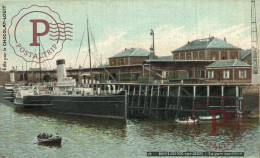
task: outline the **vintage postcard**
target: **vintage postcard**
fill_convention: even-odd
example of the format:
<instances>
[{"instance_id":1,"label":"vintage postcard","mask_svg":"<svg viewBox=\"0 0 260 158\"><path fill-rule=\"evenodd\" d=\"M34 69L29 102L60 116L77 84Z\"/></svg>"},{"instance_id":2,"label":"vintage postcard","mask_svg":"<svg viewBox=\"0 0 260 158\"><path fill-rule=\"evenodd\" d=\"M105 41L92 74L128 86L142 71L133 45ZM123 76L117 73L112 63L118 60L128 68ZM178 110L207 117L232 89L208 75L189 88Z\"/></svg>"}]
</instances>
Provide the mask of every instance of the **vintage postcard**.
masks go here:
<instances>
[{"instance_id":1,"label":"vintage postcard","mask_svg":"<svg viewBox=\"0 0 260 158\"><path fill-rule=\"evenodd\" d=\"M103 157L101 158L166 157L260 157L259 112L260 72L259 57L260 1L255 0L76 0L8 1L2 0L1 4L0 49L0 157L11 158L79 157L84 158Z\"/></svg>"}]
</instances>

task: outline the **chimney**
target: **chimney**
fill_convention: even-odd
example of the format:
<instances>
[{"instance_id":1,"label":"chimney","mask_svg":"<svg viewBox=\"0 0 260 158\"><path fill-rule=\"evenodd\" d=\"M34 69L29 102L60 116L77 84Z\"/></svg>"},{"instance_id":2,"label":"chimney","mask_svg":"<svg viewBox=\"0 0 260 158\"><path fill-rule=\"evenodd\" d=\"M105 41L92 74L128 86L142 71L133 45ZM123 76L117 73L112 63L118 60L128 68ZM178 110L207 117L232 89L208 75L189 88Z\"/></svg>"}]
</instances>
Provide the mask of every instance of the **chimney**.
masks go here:
<instances>
[{"instance_id":1,"label":"chimney","mask_svg":"<svg viewBox=\"0 0 260 158\"><path fill-rule=\"evenodd\" d=\"M226 37L224 37L224 41L226 42Z\"/></svg>"},{"instance_id":2,"label":"chimney","mask_svg":"<svg viewBox=\"0 0 260 158\"><path fill-rule=\"evenodd\" d=\"M63 77L67 77L66 71L65 60L64 59L60 59L56 61L57 67L57 76L58 82L62 82L63 78Z\"/></svg>"}]
</instances>

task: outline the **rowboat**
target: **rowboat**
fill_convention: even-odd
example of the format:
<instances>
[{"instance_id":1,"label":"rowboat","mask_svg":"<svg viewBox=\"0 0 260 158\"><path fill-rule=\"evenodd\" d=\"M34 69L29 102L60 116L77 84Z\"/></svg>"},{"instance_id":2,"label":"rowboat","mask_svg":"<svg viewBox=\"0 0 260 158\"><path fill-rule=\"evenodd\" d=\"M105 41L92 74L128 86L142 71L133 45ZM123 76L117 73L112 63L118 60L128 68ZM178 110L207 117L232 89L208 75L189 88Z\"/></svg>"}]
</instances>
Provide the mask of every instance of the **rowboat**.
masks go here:
<instances>
[{"instance_id":1,"label":"rowboat","mask_svg":"<svg viewBox=\"0 0 260 158\"><path fill-rule=\"evenodd\" d=\"M198 119L193 119L189 117L188 118L184 118L180 119L180 118L175 119L175 122L185 124L189 123L193 123L196 122L194 123L198 122Z\"/></svg>"},{"instance_id":2,"label":"rowboat","mask_svg":"<svg viewBox=\"0 0 260 158\"><path fill-rule=\"evenodd\" d=\"M53 136L48 134L42 133L44 134L39 134L38 137L38 144L53 145L60 145L62 140L63 139L59 136Z\"/></svg>"},{"instance_id":3,"label":"rowboat","mask_svg":"<svg viewBox=\"0 0 260 158\"><path fill-rule=\"evenodd\" d=\"M213 120L213 119L212 115L207 115L209 116L199 116L199 119L202 120ZM219 119L220 117L220 115L216 115L216 119Z\"/></svg>"}]
</instances>

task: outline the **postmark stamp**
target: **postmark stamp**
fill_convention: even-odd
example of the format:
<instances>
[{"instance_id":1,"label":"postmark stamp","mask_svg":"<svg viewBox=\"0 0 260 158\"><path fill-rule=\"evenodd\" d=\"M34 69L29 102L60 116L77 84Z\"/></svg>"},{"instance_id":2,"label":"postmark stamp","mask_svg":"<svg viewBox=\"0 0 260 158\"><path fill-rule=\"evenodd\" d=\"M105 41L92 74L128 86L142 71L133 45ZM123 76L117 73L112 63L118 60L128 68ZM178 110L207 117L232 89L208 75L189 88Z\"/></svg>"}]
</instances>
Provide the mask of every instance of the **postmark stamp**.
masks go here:
<instances>
[{"instance_id":1,"label":"postmark stamp","mask_svg":"<svg viewBox=\"0 0 260 158\"><path fill-rule=\"evenodd\" d=\"M208 97L199 99L192 109L190 113L190 118L194 118L192 124L187 123L189 135L193 140L194 144L202 149L207 152L223 152L232 150L241 140L243 138L243 134L246 130L250 130L251 122L251 114L243 113L236 99L225 97L227 96L222 96L222 100L220 96L212 96ZM199 119L199 122L194 121Z\"/></svg>"},{"instance_id":2,"label":"postmark stamp","mask_svg":"<svg viewBox=\"0 0 260 158\"><path fill-rule=\"evenodd\" d=\"M16 55L22 58L27 62L32 62L41 63L54 58L57 54L61 52L63 48L64 42L68 40L72 40L72 35L73 31L72 28L73 24L63 22L59 14L48 6L31 5L30 7L26 8L22 8L17 14L12 17L11 23L8 29L9 39L9 43L13 50Z\"/></svg>"}]
</instances>

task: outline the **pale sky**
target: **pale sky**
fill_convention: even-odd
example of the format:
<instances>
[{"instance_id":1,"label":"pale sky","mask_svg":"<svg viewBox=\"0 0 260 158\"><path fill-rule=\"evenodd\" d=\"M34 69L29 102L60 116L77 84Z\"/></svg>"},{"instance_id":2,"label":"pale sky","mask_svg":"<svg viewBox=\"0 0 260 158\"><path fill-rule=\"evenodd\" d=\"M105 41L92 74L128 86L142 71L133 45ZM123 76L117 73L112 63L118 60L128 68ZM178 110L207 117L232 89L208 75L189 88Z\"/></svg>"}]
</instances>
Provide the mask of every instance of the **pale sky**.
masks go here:
<instances>
[{"instance_id":1,"label":"pale sky","mask_svg":"<svg viewBox=\"0 0 260 158\"><path fill-rule=\"evenodd\" d=\"M101 55L103 63L111 56L127 48L143 48L149 50L152 40L149 29L153 29L155 34L155 51L157 56L171 55L171 51L175 50L190 41L209 37L209 35L222 39L226 36L227 42L246 50L251 47L251 31L251 0L156 0L132 0L127 1L119 0L107 1L103 0L95 1L54 1L31 2L30 1L20 2L15 2L11 1L7 2L0 2L1 4L6 6L7 10L7 26L9 27L12 17L18 13L20 9L31 6L33 4L49 6L53 10L58 12L64 23L73 23L73 34L72 41L65 41L63 50L50 62L51 68L55 68L56 60L62 58L66 60L67 67L71 66L76 67L82 66L88 50L87 43L87 35L85 34L77 63L76 58L78 53L83 31L86 25L86 15L88 15L92 31L98 51L93 53L93 63L99 64ZM7 64L9 71L12 66L16 66L21 70L23 65L25 66L25 61L16 55L9 45L7 51L9 60ZM256 1L256 10L260 11L260 2ZM260 23L260 13L257 11L257 22ZM29 63L28 68L37 66L38 65ZM0 61L2 65L3 56L1 51ZM46 64L42 64L43 67L50 68ZM29 35L24 33L24 39ZM88 62L83 66L88 67Z\"/></svg>"}]
</instances>

